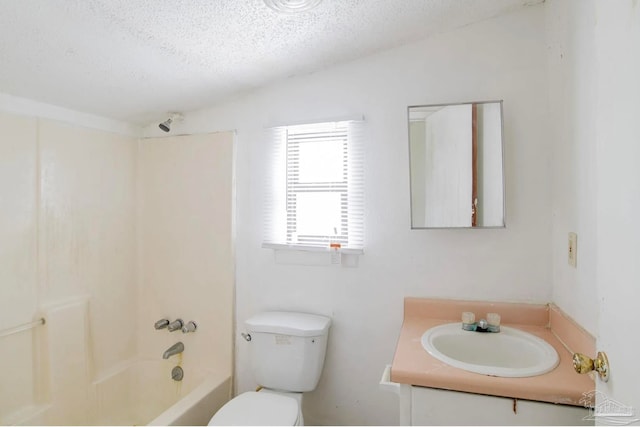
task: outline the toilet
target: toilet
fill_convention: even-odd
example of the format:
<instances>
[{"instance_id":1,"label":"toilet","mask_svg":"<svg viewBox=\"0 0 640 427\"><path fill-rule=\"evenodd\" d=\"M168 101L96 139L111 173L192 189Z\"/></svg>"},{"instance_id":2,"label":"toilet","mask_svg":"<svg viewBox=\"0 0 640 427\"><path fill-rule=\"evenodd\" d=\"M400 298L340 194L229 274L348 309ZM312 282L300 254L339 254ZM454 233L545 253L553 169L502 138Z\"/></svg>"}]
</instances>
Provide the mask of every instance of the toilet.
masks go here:
<instances>
[{"instance_id":1,"label":"toilet","mask_svg":"<svg viewBox=\"0 0 640 427\"><path fill-rule=\"evenodd\" d=\"M251 366L256 382L263 388L258 392L245 392L234 398L222 407L211 419L208 425L278 425L285 426L304 425L302 413L302 403L303 393L314 390L320 378L324 363L328 333L331 322L330 318L313 314L290 312L264 312L249 318L245 323L248 334L245 339L249 340Z\"/></svg>"}]
</instances>

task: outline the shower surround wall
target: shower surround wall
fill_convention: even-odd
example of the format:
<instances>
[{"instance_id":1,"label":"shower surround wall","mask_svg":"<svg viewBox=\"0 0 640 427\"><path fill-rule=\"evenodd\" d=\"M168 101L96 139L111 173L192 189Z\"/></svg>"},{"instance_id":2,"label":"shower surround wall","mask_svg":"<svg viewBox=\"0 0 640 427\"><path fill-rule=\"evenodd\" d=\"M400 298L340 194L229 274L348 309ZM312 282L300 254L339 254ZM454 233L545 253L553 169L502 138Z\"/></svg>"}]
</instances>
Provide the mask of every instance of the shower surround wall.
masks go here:
<instances>
[{"instance_id":1,"label":"shower surround wall","mask_svg":"<svg viewBox=\"0 0 640 427\"><path fill-rule=\"evenodd\" d=\"M0 113L0 128L4 131L0 141L0 299L2 306L0 310L0 328L3 329L32 320L36 310L38 297L36 260L37 246L37 201L36 197L37 175L37 124L35 120ZM2 415L35 401L34 388L33 355L35 355L31 333L27 332L0 338L0 358L5 366L11 366L11 369L5 369L0 387L0 423L5 423ZM9 389L5 384L15 385Z\"/></svg>"},{"instance_id":2,"label":"shower surround wall","mask_svg":"<svg viewBox=\"0 0 640 427\"><path fill-rule=\"evenodd\" d=\"M9 423L4 417L35 404L51 400L63 412L77 395L76 386L113 365L136 355L136 319L135 198L136 138L81 128L52 121L0 113L3 136L0 140L0 193L2 206L0 220L0 302L0 329L31 321L41 315L50 316L46 338L40 328L0 338L0 359L8 368L2 382L12 386L0 388L0 422ZM80 423L87 421L81 412L74 408L73 415L63 422ZM83 340L80 348L70 348L78 334L92 337L91 341ZM63 377L59 374L72 361L76 368ZM61 363L47 369L40 358ZM53 345L44 347L44 339ZM51 381L42 381L49 374ZM66 305L70 310L59 310Z\"/></svg>"},{"instance_id":3,"label":"shower surround wall","mask_svg":"<svg viewBox=\"0 0 640 427\"><path fill-rule=\"evenodd\" d=\"M221 372L231 375L231 345L233 272L231 258L231 174L233 134L226 134L226 146L204 136L193 143L183 140L181 155L167 150L167 143L158 141L157 153L151 141L49 120L0 113L0 230L0 329L10 328L42 316L48 320L45 326L0 338L0 359L6 368L0 386L0 425L27 422L42 424L91 424L97 403L93 382L109 377L139 358L160 359L163 350L179 338L185 341L184 367L204 367L219 363ZM168 343L168 333L152 330L155 317L179 315L199 321L200 331L187 337L176 331ZM205 179L218 178L218 174L228 173L220 188ZM211 203L225 187L225 203ZM161 233L155 233L149 225L165 226ZM149 254L139 254L138 246L148 248ZM138 189L145 188L149 193L141 198ZM212 216L220 222L206 227ZM148 158L150 167L137 169ZM164 173L171 183L157 180ZM136 217L140 212L147 212L150 218ZM185 226L171 228L173 220ZM186 165L197 157L199 164ZM162 195L176 199L158 200ZM179 147L174 139L171 149Z\"/></svg>"},{"instance_id":4,"label":"shower surround wall","mask_svg":"<svg viewBox=\"0 0 640 427\"><path fill-rule=\"evenodd\" d=\"M140 300L145 302L139 306L139 354L144 359L157 359L169 347L179 341L184 342L185 350L182 356L183 366L203 366L224 370L230 375L232 371L232 332L234 264L232 247L233 133L225 132L213 134L144 139L140 141L139 158L139 266ZM192 320L199 326L195 333L168 332L167 330L153 331L153 323L161 317L173 320L180 316L185 323Z\"/></svg>"}]
</instances>

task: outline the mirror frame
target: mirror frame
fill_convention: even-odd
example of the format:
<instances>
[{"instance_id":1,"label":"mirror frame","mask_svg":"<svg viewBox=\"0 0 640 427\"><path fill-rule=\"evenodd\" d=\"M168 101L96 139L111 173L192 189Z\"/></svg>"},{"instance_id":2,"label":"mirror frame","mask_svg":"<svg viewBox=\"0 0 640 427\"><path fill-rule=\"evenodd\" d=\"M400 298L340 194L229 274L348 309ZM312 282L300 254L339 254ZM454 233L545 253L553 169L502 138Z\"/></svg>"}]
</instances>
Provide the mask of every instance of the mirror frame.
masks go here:
<instances>
[{"instance_id":1,"label":"mirror frame","mask_svg":"<svg viewBox=\"0 0 640 427\"><path fill-rule=\"evenodd\" d=\"M506 186L505 163L505 148L504 125L504 117L503 100L486 100L484 101L473 101L450 103L427 104L411 105L407 106L407 136L409 157L410 211L410 220L411 230L426 230L449 229L501 229L506 228ZM501 156L502 190L503 195L502 204L502 225L457 227L445 226L415 226L413 216L413 207L414 201L412 195L413 191L411 160L411 125L410 114L412 108L429 107L441 107L474 104L488 104L497 102L500 106L500 128L501 136L500 140Z\"/></svg>"}]
</instances>

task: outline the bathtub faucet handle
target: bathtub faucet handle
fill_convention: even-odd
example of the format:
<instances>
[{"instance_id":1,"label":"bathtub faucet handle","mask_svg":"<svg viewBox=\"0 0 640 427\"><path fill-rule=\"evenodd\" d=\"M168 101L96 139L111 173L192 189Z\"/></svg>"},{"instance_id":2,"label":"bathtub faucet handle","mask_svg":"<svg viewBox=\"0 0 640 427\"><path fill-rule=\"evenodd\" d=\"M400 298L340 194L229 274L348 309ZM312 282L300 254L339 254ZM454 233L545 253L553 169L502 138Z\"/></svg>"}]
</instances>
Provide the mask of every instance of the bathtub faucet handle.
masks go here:
<instances>
[{"instance_id":1,"label":"bathtub faucet handle","mask_svg":"<svg viewBox=\"0 0 640 427\"><path fill-rule=\"evenodd\" d=\"M184 333L195 332L197 328L197 326L195 322L194 321L190 321L182 328L182 332Z\"/></svg>"},{"instance_id":2,"label":"bathtub faucet handle","mask_svg":"<svg viewBox=\"0 0 640 427\"><path fill-rule=\"evenodd\" d=\"M170 333L171 332L178 330L181 330L184 325L182 319L176 319L176 320L168 324L170 325L167 326Z\"/></svg>"},{"instance_id":3,"label":"bathtub faucet handle","mask_svg":"<svg viewBox=\"0 0 640 427\"><path fill-rule=\"evenodd\" d=\"M154 327L156 330L163 329L169 326L170 321L168 319L164 318L155 322Z\"/></svg>"}]
</instances>

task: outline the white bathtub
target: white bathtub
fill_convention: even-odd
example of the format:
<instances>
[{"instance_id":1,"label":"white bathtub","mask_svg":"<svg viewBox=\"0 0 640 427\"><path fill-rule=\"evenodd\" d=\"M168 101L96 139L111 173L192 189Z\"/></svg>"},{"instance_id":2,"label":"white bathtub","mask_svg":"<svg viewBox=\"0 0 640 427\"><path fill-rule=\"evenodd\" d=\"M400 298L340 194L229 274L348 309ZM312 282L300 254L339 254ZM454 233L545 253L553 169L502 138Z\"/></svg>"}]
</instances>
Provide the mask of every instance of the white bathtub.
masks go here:
<instances>
[{"instance_id":1,"label":"white bathtub","mask_svg":"<svg viewBox=\"0 0 640 427\"><path fill-rule=\"evenodd\" d=\"M51 402L27 408L12 418L12 424L28 425L206 425L215 412L231 398L231 380L230 375L182 366L184 371L184 379L178 382L171 379L171 370L176 364L176 360L143 360L129 363L121 366L89 385L87 392L79 394L86 396L86 400L81 402L66 396L52 395Z\"/></svg>"},{"instance_id":2,"label":"white bathtub","mask_svg":"<svg viewBox=\"0 0 640 427\"><path fill-rule=\"evenodd\" d=\"M174 381L171 377L171 371L177 362L169 360L150 360L137 362L93 384L93 409L89 415L89 424L100 425L206 425L215 412L230 399L231 389L231 380L229 376L183 366L184 376L183 381Z\"/></svg>"}]
</instances>

